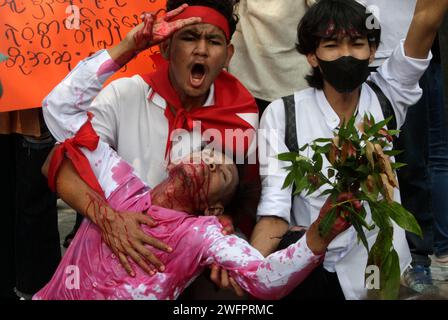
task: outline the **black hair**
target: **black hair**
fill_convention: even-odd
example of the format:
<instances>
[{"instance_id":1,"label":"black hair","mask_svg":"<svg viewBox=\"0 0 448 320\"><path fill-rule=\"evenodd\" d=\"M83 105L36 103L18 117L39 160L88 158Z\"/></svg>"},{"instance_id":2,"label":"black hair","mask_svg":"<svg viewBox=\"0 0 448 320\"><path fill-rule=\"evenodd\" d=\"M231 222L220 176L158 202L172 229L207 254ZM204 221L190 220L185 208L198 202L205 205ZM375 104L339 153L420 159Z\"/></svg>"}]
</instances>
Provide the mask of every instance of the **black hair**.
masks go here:
<instances>
[{"instance_id":1,"label":"black hair","mask_svg":"<svg viewBox=\"0 0 448 320\"><path fill-rule=\"evenodd\" d=\"M354 0L322 0L311 6L298 25L296 50L300 53L306 55L315 53L322 39L327 39L338 38L348 36L352 38L367 37L370 47L378 48L381 36L381 29L378 21L370 11L366 7ZM323 78L319 68L315 67L311 73L305 77L310 87L318 89L323 89Z\"/></svg>"},{"instance_id":2,"label":"black hair","mask_svg":"<svg viewBox=\"0 0 448 320\"><path fill-rule=\"evenodd\" d=\"M238 16L234 13L235 5L239 3L239 0L168 0L166 6L168 11L175 9L185 3L191 6L204 6L212 8L219 12L227 19L229 26L230 34L231 38L236 29L236 26L239 20Z\"/></svg>"}]
</instances>

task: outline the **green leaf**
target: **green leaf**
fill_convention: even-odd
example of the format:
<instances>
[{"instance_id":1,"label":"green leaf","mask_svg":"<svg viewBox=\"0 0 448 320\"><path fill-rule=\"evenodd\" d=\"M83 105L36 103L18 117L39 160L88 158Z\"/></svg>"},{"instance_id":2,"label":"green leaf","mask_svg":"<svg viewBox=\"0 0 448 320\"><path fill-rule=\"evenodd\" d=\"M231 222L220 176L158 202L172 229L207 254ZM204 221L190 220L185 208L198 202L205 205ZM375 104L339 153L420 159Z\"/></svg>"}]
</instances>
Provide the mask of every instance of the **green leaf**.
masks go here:
<instances>
[{"instance_id":1,"label":"green leaf","mask_svg":"<svg viewBox=\"0 0 448 320\"><path fill-rule=\"evenodd\" d=\"M321 171L322 170L323 162L322 155L318 153L315 153L313 157L313 161L315 162L314 166L314 170L317 172Z\"/></svg>"},{"instance_id":2,"label":"green leaf","mask_svg":"<svg viewBox=\"0 0 448 320\"><path fill-rule=\"evenodd\" d=\"M371 209L372 217L372 219L376 225L380 228L380 231L388 228L392 228L391 222L390 221L386 213L388 209L388 203L383 200L379 202L375 201L369 201L369 205Z\"/></svg>"},{"instance_id":3,"label":"green leaf","mask_svg":"<svg viewBox=\"0 0 448 320\"><path fill-rule=\"evenodd\" d=\"M0 82L0 99L2 97L3 93L3 89L1 81Z\"/></svg>"},{"instance_id":4,"label":"green leaf","mask_svg":"<svg viewBox=\"0 0 448 320\"><path fill-rule=\"evenodd\" d=\"M349 209L350 213L357 219L360 225L370 231L371 230L373 230L375 226L374 225L370 226L369 226L365 220L365 218L367 214L365 209L364 206L362 207L360 212L357 212L354 208L350 206Z\"/></svg>"},{"instance_id":5,"label":"green leaf","mask_svg":"<svg viewBox=\"0 0 448 320\"><path fill-rule=\"evenodd\" d=\"M331 144L328 144L323 146L315 145L314 145L312 149L316 152L315 153L325 154L329 152L331 147Z\"/></svg>"},{"instance_id":6,"label":"green leaf","mask_svg":"<svg viewBox=\"0 0 448 320\"><path fill-rule=\"evenodd\" d=\"M308 148L308 146L310 145L306 144L300 148L299 151L302 152L307 148Z\"/></svg>"},{"instance_id":7,"label":"green leaf","mask_svg":"<svg viewBox=\"0 0 448 320\"><path fill-rule=\"evenodd\" d=\"M277 158L281 161L292 161L290 162L296 161L296 160L299 156L300 155L294 152L286 152L288 153L284 153L277 155Z\"/></svg>"},{"instance_id":8,"label":"green leaf","mask_svg":"<svg viewBox=\"0 0 448 320\"><path fill-rule=\"evenodd\" d=\"M292 185L294 181L295 177L295 175L293 171L291 171L291 173L290 171L285 179L284 183L282 187L282 189L285 189Z\"/></svg>"},{"instance_id":9,"label":"green leaf","mask_svg":"<svg viewBox=\"0 0 448 320\"><path fill-rule=\"evenodd\" d=\"M357 131L355 126L356 116L353 115L348 122L346 127L349 134L356 135L357 135Z\"/></svg>"},{"instance_id":10,"label":"green leaf","mask_svg":"<svg viewBox=\"0 0 448 320\"><path fill-rule=\"evenodd\" d=\"M400 204L396 202L391 203L393 204L389 204L388 208L390 209L389 214L392 219L401 227L405 230L414 233L422 238L423 238L422 231L418 223L413 215L408 211Z\"/></svg>"},{"instance_id":11,"label":"green leaf","mask_svg":"<svg viewBox=\"0 0 448 320\"><path fill-rule=\"evenodd\" d=\"M320 236L324 238L328 235L332 228L336 220L338 215L337 212L337 207L333 207L330 211L321 221L319 225L319 232Z\"/></svg>"},{"instance_id":12,"label":"green leaf","mask_svg":"<svg viewBox=\"0 0 448 320\"><path fill-rule=\"evenodd\" d=\"M381 285L380 292L380 298L383 300L394 300L398 299L399 295L400 281L400 269L399 258L397 252L393 249L387 256L380 270L380 281Z\"/></svg>"},{"instance_id":13,"label":"green leaf","mask_svg":"<svg viewBox=\"0 0 448 320\"><path fill-rule=\"evenodd\" d=\"M386 126L388 122L392 119L392 116L382 121L375 124L364 132L369 136L377 134L379 130L380 130ZM373 121L372 123L374 123Z\"/></svg>"},{"instance_id":14,"label":"green leaf","mask_svg":"<svg viewBox=\"0 0 448 320\"><path fill-rule=\"evenodd\" d=\"M313 173L315 172L314 167L311 161L311 160L308 159L306 160L303 159L299 161L298 160L297 165L300 171L301 175L304 175L308 173Z\"/></svg>"},{"instance_id":15,"label":"green leaf","mask_svg":"<svg viewBox=\"0 0 448 320\"><path fill-rule=\"evenodd\" d=\"M396 162L397 163L391 163L391 166L393 170L396 170L401 168L405 166L406 166L408 165L404 163L400 163Z\"/></svg>"},{"instance_id":16,"label":"green leaf","mask_svg":"<svg viewBox=\"0 0 448 320\"><path fill-rule=\"evenodd\" d=\"M402 131L400 130L387 130L387 132L388 134L394 136L392 135L397 135Z\"/></svg>"},{"instance_id":17,"label":"green leaf","mask_svg":"<svg viewBox=\"0 0 448 320\"><path fill-rule=\"evenodd\" d=\"M313 141L315 143L327 143L332 142L332 139L328 138L320 138Z\"/></svg>"},{"instance_id":18,"label":"green leaf","mask_svg":"<svg viewBox=\"0 0 448 320\"><path fill-rule=\"evenodd\" d=\"M304 176L300 177L296 175L294 180L296 191L295 189L294 195L296 195L300 193L305 189L309 188L310 184L308 181L308 180L307 176Z\"/></svg>"},{"instance_id":19,"label":"green leaf","mask_svg":"<svg viewBox=\"0 0 448 320\"><path fill-rule=\"evenodd\" d=\"M392 245L393 229L392 227L388 227L384 228L381 228L378 233L376 240L369 253L368 265L374 265L378 266L381 271L383 264L391 250Z\"/></svg>"},{"instance_id":20,"label":"green leaf","mask_svg":"<svg viewBox=\"0 0 448 320\"><path fill-rule=\"evenodd\" d=\"M1 62L5 61L9 59L9 57L1 53L0 54L0 62Z\"/></svg>"},{"instance_id":21,"label":"green leaf","mask_svg":"<svg viewBox=\"0 0 448 320\"><path fill-rule=\"evenodd\" d=\"M395 156L403 153L405 151L403 150L386 150L388 151L383 151L385 155L391 156Z\"/></svg>"},{"instance_id":22,"label":"green leaf","mask_svg":"<svg viewBox=\"0 0 448 320\"><path fill-rule=\"evenodd\" d=\"M356 170L356 172L362 173L363 175L368 176L370 172L370 170L368 166L364 165L360 165Z\"/></svg>"},{"instance_id":23,"label":"green leaf","mask_svg":"<svg viewBox=\"0 0 448 320\"><path fill-rule=\"evenodd\" d=\"M356 231L359 239L361 240L367 251L369 251L369 248L366 236L363 229L363 226L369 229L369 227L363 218L361 218L355 210L349 205L350 206L344 206L344 209L348 209L349 213L350 211L349 222L352 224Z\"/></svg>"}]
</instances>

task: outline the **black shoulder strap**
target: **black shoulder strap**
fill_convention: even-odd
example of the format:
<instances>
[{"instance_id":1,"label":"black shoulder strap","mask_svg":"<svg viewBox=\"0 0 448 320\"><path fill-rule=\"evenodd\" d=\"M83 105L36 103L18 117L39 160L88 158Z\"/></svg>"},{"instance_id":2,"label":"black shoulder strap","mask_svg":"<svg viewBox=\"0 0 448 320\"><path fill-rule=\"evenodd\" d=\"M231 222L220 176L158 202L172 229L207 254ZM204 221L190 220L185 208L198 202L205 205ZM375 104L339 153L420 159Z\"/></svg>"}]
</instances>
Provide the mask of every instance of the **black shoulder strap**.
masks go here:
<instances>
[{"instance_id":1,"label":"black shoulder strap","mask_svg":"<svg viewBox=\"0 0 448 320\"><path fill-rule=\"evenodd\" d=\"M392 118L387 127L388 127L389 130L396 130L397 128L396 116L391 103L382 90L378 86L377 84L370 80L368 80L367 83L375 93L380 103L381 108L385 119L386 119L392 116Z\"/></svg>"},{"instance_id":2,"label":"black shoulder strap","mask_svg":"<svg viewBox=\"0 0 448 320\"><path fill-rule=\"evenodd\" d=\"M295 102L294 95L290 95L282 98L284 103L285 113L285 143L288 148L290 152L299 152L297 137L296 117L295 106Z\"/></svg>"}]
</instances>

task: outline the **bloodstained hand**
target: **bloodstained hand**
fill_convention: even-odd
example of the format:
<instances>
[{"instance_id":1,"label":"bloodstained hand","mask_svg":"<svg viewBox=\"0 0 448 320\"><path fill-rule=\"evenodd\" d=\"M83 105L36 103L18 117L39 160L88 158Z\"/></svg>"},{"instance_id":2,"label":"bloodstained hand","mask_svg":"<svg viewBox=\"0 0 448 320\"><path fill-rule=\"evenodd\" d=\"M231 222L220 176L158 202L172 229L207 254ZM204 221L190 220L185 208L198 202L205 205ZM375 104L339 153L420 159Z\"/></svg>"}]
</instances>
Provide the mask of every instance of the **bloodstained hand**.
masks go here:
<instances>
[{"instance_id":1,"label":"bloodstained hand","mask_svg":"<svg viewBox=\"0 0 448 320\"><path fill-rule=\"evenodd\" d=\"M230 215L222 214L223 215L218 215L217 217L223 228L222 230L222 234L227 235L233 234L235 232L233 224L233 221Z\"/></svg>"},{"instance_id":2,"label":"bloodstained hand","mask_svg":"<svg viewBox=\"0 0 448 320\"><path fill-rule=\"evenodd\" d=\"M160 241L149 236L142 231L141 225L144 224L151 228L157 225L150 217L142 213L128 212L118 212L111 209L103 199L94 194L88 194L90 201L86 209L86 213L96 225L100 228L103 239L118 258L128 274L134 277L135 273L130 264L128 258L130 258L146 272L151 275L157 272L156 267L159 271L163 272L165 268L158 258L145 247L147 244L164 251L169 252L173 250L168 246Z\"/></svg>"},{"instance_id":3,"label":"bloodstained hand","mask_svg":"<svg viewBox=\"0 0 448 320\"><path fill-rule=\"evenodd\" d=\"M135 50L139 52L162 42L170 37L174 33L185 26L201 22L201 18L197 17L193 17L185 19L182 19L170 22L169 20L183 12L188 5L185 4L171 11L160 17L156 17L153 13L144 13L141 17L143 22L132 30L128 35L130 37L134 40Z\"/></svg>"},{"instance_id":4,"label":"bloodstained hand","mask_svg":"<svg viewBox=\"0 0 448 320\"><path fill-rule=\"evenodd\" d=\"M352 193L346 192L348 193L341 193L338 197L335 204L329 196L328 198L320 211L319 216L317 220L319 222L337 205L337 217L335 222L330 232L327 237L328 239L332 239L347 229L352 225L345 219L350 213L343 211L342 206L338 206L338 204L345 203L350 203L355 211L360 212L362 208L362 205L360 201L354 197Z\"/></svg>"}]
</instances>

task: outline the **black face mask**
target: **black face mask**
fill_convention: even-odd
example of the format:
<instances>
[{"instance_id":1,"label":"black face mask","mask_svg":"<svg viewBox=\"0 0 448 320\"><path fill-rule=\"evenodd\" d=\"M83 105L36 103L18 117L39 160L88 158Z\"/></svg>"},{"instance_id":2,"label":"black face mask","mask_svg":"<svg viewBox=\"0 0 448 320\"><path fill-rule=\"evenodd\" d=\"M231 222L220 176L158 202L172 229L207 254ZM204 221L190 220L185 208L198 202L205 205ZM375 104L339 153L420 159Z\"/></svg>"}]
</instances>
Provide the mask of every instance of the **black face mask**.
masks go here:
<instances>
[{"instance_id":1,"label":"black face mask","mask_svg":"<svg viewBox=\"0 0 448 320\"><path fill-rule=\"evenodd\" d=\"M345 56L333 61L325 61L318 58L319 64L323 74L323 78L327 81L340 93L348 93L352 92L364 83L367 79L370 73L369 68L369 59L364 60L360 60L350 56Z\"/></svg>"}]
</instances>

